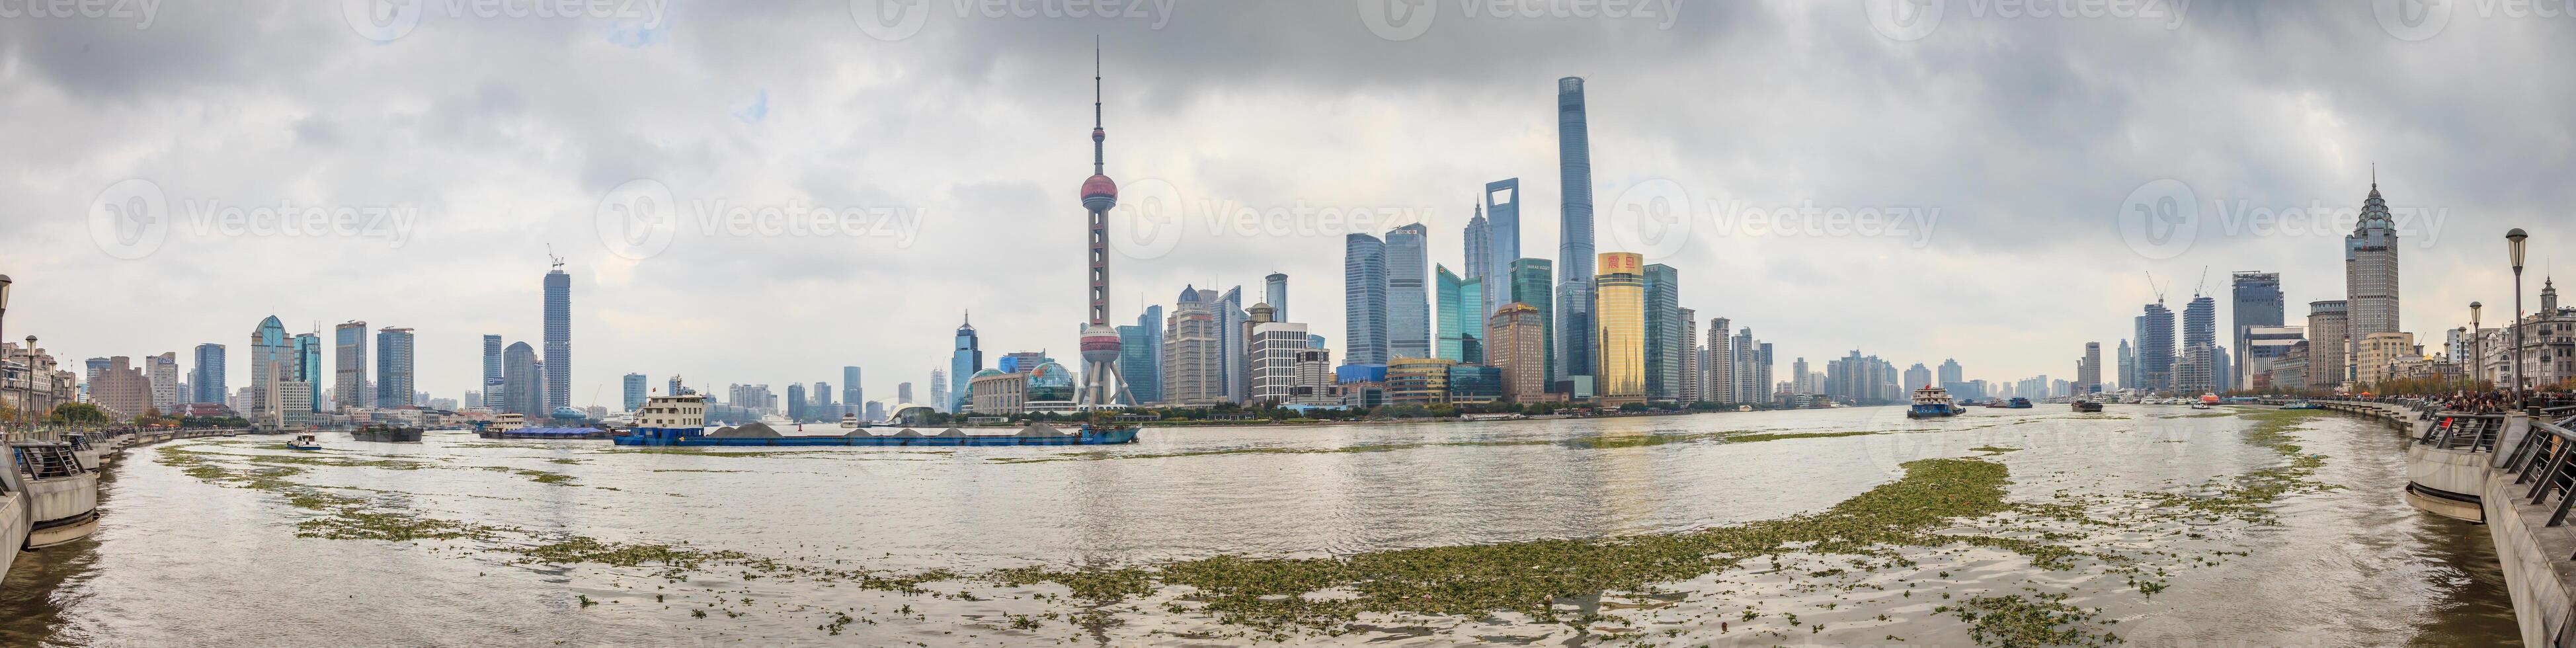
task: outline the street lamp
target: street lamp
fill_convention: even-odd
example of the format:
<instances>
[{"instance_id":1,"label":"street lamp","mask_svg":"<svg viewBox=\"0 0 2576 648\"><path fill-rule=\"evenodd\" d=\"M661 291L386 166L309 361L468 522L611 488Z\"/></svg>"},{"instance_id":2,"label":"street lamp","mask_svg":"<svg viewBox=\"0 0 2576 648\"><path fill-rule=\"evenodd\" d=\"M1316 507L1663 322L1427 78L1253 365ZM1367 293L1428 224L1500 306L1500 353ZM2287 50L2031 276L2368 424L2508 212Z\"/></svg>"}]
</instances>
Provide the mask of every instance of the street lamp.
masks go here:
<instances>
[{"instance_id":1,"label":"street lamp","mask_svg":"<svg viewBox=\"0 0 2576 648\"><path fill-rule=\"evenodd\" d=\"M2481 303L2474 301L2470 305L2472 316L2472 324L2470 332L2470 340L2472 344L2472 351L2471 364L2474 368L2471 386L2472 391L2480 390L2484 377L2483 359L2481 346L2482 342L2482 330L2480 322Z\"/></svg>"},{"instance_id":2,"label":"street lamp","mask_svg":"<svg viewBox=\"0 0 2576 648\"><path fill-rule=\"evenodd\" d=\"M2510 354L2513 360L2512 387L2515 398L2515 410L2524 409L2523 388L2523 374L2521 364L2524 341L2522 327L2523 312L2521 275L2524 265L2527 234L2521 228L2514 228L2507 233L2508 249L2515 282L2515 301L2516 311L2512 325L2514 332L2514 342Z\"/></svg>"}]
</instances>

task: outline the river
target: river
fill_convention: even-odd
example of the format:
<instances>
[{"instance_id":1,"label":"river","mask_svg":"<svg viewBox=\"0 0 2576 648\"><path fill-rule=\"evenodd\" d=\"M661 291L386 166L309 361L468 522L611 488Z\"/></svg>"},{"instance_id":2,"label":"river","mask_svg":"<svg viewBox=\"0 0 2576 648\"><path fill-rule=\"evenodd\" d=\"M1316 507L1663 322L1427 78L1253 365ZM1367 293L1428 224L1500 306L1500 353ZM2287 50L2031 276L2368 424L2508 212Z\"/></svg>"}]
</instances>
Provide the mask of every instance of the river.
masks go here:
<instances>
[{"instance_id":1,"label":"river","mask_svg":"<svg viewBox=\"0 0 2576 648\"><path fill-rule=\"evenodd\" d=\"M2403 503L2404 442L2398 433L2351 417L2114 404L2105 414L1979 408L1952 420L1906 421L1897 407L1549 421L1148 429L1137 444L1102 448L733 448L654 451L595 442L493 441L442 431L417 444L358 443L330 433L324 452L290 453L273 436L198 440L132 450L108 469L99 530L87 540L22 556L0 585L0 645L90 646L387 645L1235 645L1270 640L1302 645L2001 645L2013 642L2201 646L2501 646L2519 641L2486 528L2413 511ZM1816 536L1844 518L1917 525L1864 538ZM1633 574L1618 586L1574 592L1531 583L1591 583L1589 570Z\"/></svg>"}]
</instances>

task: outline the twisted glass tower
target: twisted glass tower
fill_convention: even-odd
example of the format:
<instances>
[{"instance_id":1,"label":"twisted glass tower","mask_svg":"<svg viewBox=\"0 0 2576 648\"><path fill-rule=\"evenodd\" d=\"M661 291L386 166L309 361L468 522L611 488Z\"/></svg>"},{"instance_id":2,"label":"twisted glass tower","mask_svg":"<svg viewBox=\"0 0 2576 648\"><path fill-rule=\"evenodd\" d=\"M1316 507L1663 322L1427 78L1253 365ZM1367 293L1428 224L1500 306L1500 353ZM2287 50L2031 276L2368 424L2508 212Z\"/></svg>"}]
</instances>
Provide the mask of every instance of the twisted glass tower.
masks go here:
<instances>
[{"instance_id":1,"label":"twisted glass tower","mask_svg":"<svg viewBox=\"0 0 2576 648\"><path fill-rule=\"evenodd\" d=\"M1594 375L1593 279L1595 266L1593 205L1583 81L1579 76L1559 79L1558 113L1561 183L1562 187L1560 248L1557 271L1560 282L1556 294L1557 378Z\"/></svg>"}]
</instances>

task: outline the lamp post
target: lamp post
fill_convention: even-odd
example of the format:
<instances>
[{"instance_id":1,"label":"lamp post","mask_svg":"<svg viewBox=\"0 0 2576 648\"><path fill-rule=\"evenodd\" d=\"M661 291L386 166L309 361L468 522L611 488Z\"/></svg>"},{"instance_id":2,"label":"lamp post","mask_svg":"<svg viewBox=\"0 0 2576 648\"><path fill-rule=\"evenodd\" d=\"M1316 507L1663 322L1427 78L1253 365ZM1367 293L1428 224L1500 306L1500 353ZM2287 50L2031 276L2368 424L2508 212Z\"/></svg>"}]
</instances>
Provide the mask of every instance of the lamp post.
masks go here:
<instances>
[{"instance_id":1,"label":"lamp post","mask_svg":"<svg viewBox=\"0 0 2576 648\"><path fill-rule=\"evenodd\" d=\"M24 339L27 358L22 368L25 375L25 382L21 392L21 404L18 414L23 418L22 425L31 424L37 421L29 402L33 399L36 374L35 368L37 336L29 335ZM50 393L50 384L47 389Z\"/></svg>"},{"instance_id":2,"label":"lamp post","mask_svg":"<svg viewBox=\"0 0 2576 648\"><path fill-rule=\"evenodd\" d=\"M2524 265L2527 234L2521 228L2514 228L2507 233L2509 255L2515 282L2515 316L2510 325L2513 329L2513 346L2510 352L2512 359L2512 388L2515 409L2519 410L2524 408L2522 358L2524 341L2523 326L2522 282L2521 278Z\"/></svg>"},{"instance_id":3,"label":"lamp post","mask_svg":"<svg viewBox=\"0 0 2576 648\"><path fill-rule=\"evenodd\" d=\"M0 320L4 320L6 307L12 281L7 275L0 275ZM0 375L0 393L5 393L7 386L4 375ZM23 410L26 406L25 398L22 393L17 409ZM4 354L0 354L0 365L5 365L9 359Z\"/></svg>"},{"instance_id":4,"label":"lamp post","mask_svg":"<svg viewBox=\"0 0 2576 648\"><path fill-rule=\"evenodd\" d=\"M2472 325L2470 329L2470 337L2472 345L2472 354L2470 363L2474 369L2471 373L2472 377L2471 387L2473 391L2479 390L2484 380L2483 356L2481 352L2482 336L2482 330L2480 322L2481 303L2474 301L2470 305L2472 316Z\"/></svg>"}]
</instances>

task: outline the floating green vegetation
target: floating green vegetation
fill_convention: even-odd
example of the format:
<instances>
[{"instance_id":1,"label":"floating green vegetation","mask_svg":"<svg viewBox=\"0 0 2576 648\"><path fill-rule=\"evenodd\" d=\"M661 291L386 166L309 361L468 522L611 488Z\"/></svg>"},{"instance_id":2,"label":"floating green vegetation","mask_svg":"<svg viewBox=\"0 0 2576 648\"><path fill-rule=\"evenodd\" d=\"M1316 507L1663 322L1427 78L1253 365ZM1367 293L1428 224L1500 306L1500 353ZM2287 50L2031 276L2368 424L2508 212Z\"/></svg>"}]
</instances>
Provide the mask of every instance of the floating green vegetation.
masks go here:
<instances>
[{"instance_id":1,"label":"floating green vegetation","mask_svg":"<svg viewBox=\"0 0 2576 648\"><path fill-rule=\"evenodd\" d=\"M2269 506L2284 495L2339 489L2338 485L2326 484L2313 479L2315 472L2325 464L2323 456L2305 453L2290 433L2323 410L2241 409L2229 415L2252 420L2253 426L2241 436L2246 443L2270 449L2289 460L2285 465L2252 471L2227 482L2210 484L2194 493L2159 492L2144 494L2160 505L2178 509L2198 518L2234 518L2251 523L2268 524L2277 521Z\"/></svg>"},{"instance_id":2,"label":"floating green vegetation","mask_svg":"<svg viewBox=\"0 0 2576 648\"><path fill-rule=\"evenodd\" d=\"M1989 456L2008 452L2018 451L2022 448L1987 445L1967 449L1972 452L1979 452L1990 453Z\"/></svg>"},{"instance_id":3,"label":"floating green vegetation","mask_svg":"<svg viewBox=\"0 0 2576 648\"><path fill-rule=\"evenodd\" d=\"M2011 647L2032 646L2103 646L2126 641L2114 633L2091 629L2101 610L2087 610L2065 603L2066 594L2033 594L2035 595L1976 596L1959 605L1935 607L1935 613L1950 613L1971 624L1970 637L1981 644Z\"/></svg>"},{"instance_id":4,"label":"floating green vegetation","mask_svg":"<svg viewBox=\"0 0 2576 648\"><path fill-rule=\"evenodd\" d=\"M1792 439L1817 438L1829 438L1870 435L1878 433L1863 431L1845 431L1841 432L1779 433L1744 434L1722 437L1727 443L1748 443Z\"/></svg>"},{"instance_id":5,"label":"floating green vegetation","mask_svg":"<svg viewBox=\"0 0 2576 648\"><path fill-rule=\"evenodd\" d=\"M564 474L540 470L504 467L500 466L474 466L480 469L498 472L504 472L519 476L526 477L537 483L546 484L571 485L576 480L572 477Z\"/></svg>"},{"instance_id":6,"label":"floating green vegetation","mask_svg":"<svg viewBox=\"0 0 2576 648\"><path fill-rule=\"evenodd\" d=\"M369 512L353 508L343 508L333 514L298 522L298 537L341 539L365 539L394 541L441 540L491 537L492 529L483 526L398 513Z\"/></svg>"}]
</instances>

